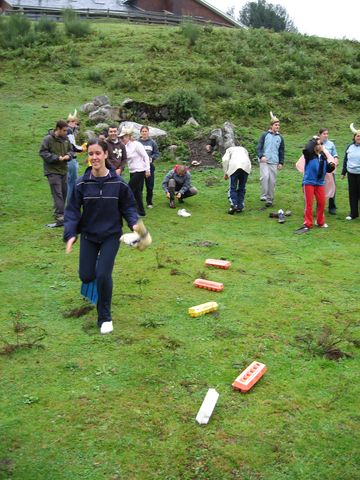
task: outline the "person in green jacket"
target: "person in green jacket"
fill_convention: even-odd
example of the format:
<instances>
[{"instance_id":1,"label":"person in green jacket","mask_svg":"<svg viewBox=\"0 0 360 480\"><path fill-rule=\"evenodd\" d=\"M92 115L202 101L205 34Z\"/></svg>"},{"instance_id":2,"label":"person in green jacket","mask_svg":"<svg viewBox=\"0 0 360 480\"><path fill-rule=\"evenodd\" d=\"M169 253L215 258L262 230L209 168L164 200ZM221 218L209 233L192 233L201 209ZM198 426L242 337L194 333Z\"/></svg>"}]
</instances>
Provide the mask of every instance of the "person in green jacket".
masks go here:
<instances>
[{"instance_id":1,"label":"person in green jacket","mask_svg":"<svg viewBox=\"0 0 360 480\"><path fill-rule=\"evenodd\" d=\"M67 163L72 159L73 155L71 143L68 139L68 124L63 120L59 120L56 125L54 130L49 131L48 135L44 138L40 148L39 154L43 160L44 174L48 180L54 205L54 212L55 222L47 225L51 227L59 227L64 225L64 210L67 193Z\"/></svg>"}]
</instances>

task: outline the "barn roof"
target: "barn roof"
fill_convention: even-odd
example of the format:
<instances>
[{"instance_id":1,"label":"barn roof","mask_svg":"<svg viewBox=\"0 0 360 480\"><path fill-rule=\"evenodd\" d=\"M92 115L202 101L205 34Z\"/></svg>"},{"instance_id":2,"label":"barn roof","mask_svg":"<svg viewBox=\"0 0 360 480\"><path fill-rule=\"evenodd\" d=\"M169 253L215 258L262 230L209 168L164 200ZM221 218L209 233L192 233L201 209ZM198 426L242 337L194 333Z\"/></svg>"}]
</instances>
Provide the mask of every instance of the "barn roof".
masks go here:
<instances>
[{"instance_id":1,"label":"barn roof","mask_svg":"<svg viewBox=\"0 0 360 480\"><path fill-rule=\"evenodd\" d=\"M203 5L218 15L222 17L235 26L244 28L244 25L240 22L235 20L234 18L215 7L208 2L204 0L194 0L199 4Z\"/></svg>"}]
</instances>

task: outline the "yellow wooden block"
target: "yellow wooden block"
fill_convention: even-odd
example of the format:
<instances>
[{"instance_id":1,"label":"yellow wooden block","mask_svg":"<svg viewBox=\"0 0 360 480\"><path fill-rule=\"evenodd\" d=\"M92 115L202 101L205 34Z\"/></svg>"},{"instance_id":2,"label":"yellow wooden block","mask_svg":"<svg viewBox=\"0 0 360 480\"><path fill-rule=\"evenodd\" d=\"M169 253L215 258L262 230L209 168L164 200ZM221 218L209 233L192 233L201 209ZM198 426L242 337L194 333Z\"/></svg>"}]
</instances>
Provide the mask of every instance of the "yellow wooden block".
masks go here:
<instances>
[{"instance_id":1,"label":"yellow wooden block","mask_svg":"<svg viewBox=\"0 0 360 480\"><path fill-rule=\"evenodd\" d=\"M218 310L218 306L217 302L215 302L211 301L203 304L191 307L188 310L188 312L191 317L198 317L205 314Z\"/></svg>"}]
</instances>

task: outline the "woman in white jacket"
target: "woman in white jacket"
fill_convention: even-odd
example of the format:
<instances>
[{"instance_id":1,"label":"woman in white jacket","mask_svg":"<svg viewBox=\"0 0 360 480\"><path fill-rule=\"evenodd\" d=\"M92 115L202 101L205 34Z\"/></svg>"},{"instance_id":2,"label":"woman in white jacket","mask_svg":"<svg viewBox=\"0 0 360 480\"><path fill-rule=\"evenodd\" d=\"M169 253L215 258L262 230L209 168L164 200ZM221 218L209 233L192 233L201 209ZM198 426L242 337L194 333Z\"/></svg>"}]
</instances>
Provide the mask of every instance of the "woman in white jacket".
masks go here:
<instances>
[{"instance_id":1,"label":"woman in white jacket","mask_svg":"<svg viewBox=\"0 0 360 480\"><path fill-rule=\"evenodd\" d=\"M232 215L236 212L241 213L244 208L244 201L246 190L246 185L249 173L251 172L251 162L247 150L243 147L239 146L235 146L227 149L222 159L222 163L224 172L224 179L226 180L230 179L230 184L229 186L228 197L231 206L227 212Z\"/></svg>"},{"instance_id":2,"label":"woman in white jacket","mask_svg":"<svg viewBox=\"0 0 360 480\"><path fill-rule=\"evenodd\" d=\"M130 179L128 183L134 195L136 202L139 216L144 216L146 215L143 203L142 195L143 191L145 177L150 177L150 164L149 157L143 145L139 142L133 139L132 134L132 129L122 128L119 136L126 149L127 157L127 162L130 174Z\"/></svg>"}]
</instances>

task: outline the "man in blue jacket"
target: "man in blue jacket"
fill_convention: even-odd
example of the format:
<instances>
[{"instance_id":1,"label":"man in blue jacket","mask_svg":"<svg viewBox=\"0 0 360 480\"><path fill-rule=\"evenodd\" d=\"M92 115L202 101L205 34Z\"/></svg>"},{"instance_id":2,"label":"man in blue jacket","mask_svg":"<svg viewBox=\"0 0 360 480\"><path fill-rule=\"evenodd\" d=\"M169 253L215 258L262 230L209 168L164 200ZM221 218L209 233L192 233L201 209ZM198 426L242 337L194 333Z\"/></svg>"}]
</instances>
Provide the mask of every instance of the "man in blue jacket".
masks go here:
<instances>
[{"instance_id":1,"label":"man in blue jacket","mask_svg":"<svg viewBox=\"0 0 360 480\"><path fill-rule=\"evenodd\" d=\"M257 150L258 157L260 164L260 175L261 193L260 200L266 202L266 206L269 207L273 204L277 173L283 168L285 150L283 136L279 133L280 127L280 121L270 111L271 121L269 130L263 133L260 138L258 143Z\"/></svg>"}]
</instances>

